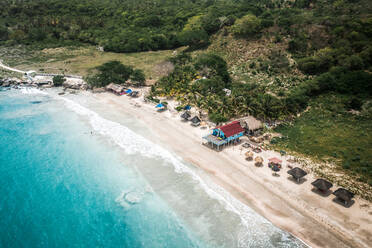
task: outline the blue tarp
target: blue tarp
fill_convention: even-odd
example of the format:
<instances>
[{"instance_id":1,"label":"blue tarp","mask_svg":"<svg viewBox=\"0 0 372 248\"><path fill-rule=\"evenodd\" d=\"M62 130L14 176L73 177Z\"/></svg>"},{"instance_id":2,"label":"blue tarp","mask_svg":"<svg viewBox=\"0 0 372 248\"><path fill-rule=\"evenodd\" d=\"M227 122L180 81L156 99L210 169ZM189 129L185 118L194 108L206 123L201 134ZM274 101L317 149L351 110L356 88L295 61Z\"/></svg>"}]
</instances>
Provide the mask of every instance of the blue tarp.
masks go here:
<instances>
[{"instance_id":1,"label":"blue tarp","mask_svg":"<svg viewBox=\"0 0 372 248\"><path fill-rule=\"evenodd\" d=\"M133 92L131 91L133 90L129 89L124 92L128 94L131 93Z\"/></svg>"},{"instance_id":2,"label":"blue tarp","mask_svg":"<svg viewBox=\"0 0 372 248\"><path fill-rule=\"evenodd\" d=\"M192 108L190 107L192 106L188 105L184 107L184 110L190 110Z\"/></svg>"},{"instance_id":3,"label":"blue tarp","mask_svg":"<svg viewBox=\"0 0 372 248\"><path fill-rule=\"evenodd\" d=\"M159 104L155 106L157 107L155 108L161 108L165 106L163 104Z\"/></svg>"}]
</instances>

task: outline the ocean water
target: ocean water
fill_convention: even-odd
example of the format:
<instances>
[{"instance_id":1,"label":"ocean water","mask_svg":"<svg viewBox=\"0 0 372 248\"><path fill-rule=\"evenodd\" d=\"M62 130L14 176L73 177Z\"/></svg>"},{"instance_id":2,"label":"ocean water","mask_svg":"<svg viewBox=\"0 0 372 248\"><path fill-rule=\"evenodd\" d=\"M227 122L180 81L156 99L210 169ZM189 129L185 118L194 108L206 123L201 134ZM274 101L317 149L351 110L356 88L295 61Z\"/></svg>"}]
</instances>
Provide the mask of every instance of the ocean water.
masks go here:
<instances>
[{"instance_id":1,"label":"ocean water","mask_svg":"<svg viewBox=\"0 0 372 248\"><path fill-rule=\"evenodd\" d=\"M151 131L138 121L130 117L106 108L96 100L80 94L60 97L52 91L44 92L34 89L8 90L0 89L0 247L220 247L304 247L303 243L289 234L277 228L268 221L240 202L210 180L207 175L192 165L186 163L174 153L151 141Z\"/></svg>"}]
</instances>

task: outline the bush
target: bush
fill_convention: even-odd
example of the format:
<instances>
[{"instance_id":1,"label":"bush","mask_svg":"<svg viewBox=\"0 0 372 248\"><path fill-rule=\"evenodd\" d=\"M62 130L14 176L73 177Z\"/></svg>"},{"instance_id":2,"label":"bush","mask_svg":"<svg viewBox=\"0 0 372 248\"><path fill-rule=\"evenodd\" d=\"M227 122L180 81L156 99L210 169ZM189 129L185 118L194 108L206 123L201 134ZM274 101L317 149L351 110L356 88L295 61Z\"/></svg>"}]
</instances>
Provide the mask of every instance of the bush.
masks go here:
<instances>
[{"instance_id":1,"label":"bush","mask_svg":"<svg viewBox=\"0 0 372 248\"><path fill-rule=\"evenodd\" d=\"M205 54L203 54L198 56L195 63L195 68L200 71L203 70L207 71L208 75L206 76L211 77L218 76L226 83L230 82L230 78L227 67L227 63L224 60L224 59L217 55L209 53Z\"/></svg>"},{"instance_id":2,"label":"bush","mask_svg":"<svg viewBox=\"0 0 372 248\"><path fill-rule=\"evenodd\" d=\"M98 74L93 76L89 77L88 82L94 86L99 87L103 87L111 83L124 84L130 77L133 72L133 71L132 67L124 65L119 61L109 61L95 68L98 70Z\"/></svg>"},{"instance_id":3,"label":"bush","mask_svg":"<svg viewBox=\"0 0 372 248\"><path fill-rule=\"evenodd\" d=\"M179 39L183 45L188 45L192 48L194 49L203 47L209 44L209 37L205 30L188 30L186 31L184 31L180 34Z\"/></svg>"},{"instance_id":4,"label":"bush","mask_svg":"<svg viewBox=\"0 0 372 248\"><path fill-rule=\"evenodd\" d=\"M141 86L145 85L145 80L146 82L145 75L142 70L138 69L135 69L130 76L130 78L137 86Z\"/></svg>"},{"instance_id":5,"label":"bush","mask_svg":"<svg viewBox=\"0 0 372 248\"><path fill-rule=\"evenodd\" d=\"M235 23L231 28L233 34L237 36L246 36L253 35L259 32L261 28L261 20L254 15L253 14L249 14L245 16L244 16L236 21Z\"/></svg>"},{"instance_id":6,"label":"bush","mask_svg":"<svg viewBox=\"0 0 372 248\"><path fill-rule=\"evenodd\" d=\"M312 57L308 57L306 58L301 59L298 61L298 65L299 69L305 73L312 75L319 73L319 69L320 69L319 65L316 60Z\"/></svg>"},{"instance_id":7,"label":"bush","mask_svg":"<svg viewBox=\"0 0 372 248\"><path fill-rule=\"evenodd\" d=\"M59 75L58 76L54 76L53 79L53 85L57 87L62 86L62 85L66 80L63 76Z\"/></svg>"},{"instance_id":8,"label":"bush","mask_svg":"<svg viewBox=\"0 0 372 248\"><path fill-rule=\"evenodd\" d=\"M211 121L217 124L224 122L226 122L228 119L224 116L219 113L210 113L209 116L210 121Z\"/></svg>"}]
</instances>

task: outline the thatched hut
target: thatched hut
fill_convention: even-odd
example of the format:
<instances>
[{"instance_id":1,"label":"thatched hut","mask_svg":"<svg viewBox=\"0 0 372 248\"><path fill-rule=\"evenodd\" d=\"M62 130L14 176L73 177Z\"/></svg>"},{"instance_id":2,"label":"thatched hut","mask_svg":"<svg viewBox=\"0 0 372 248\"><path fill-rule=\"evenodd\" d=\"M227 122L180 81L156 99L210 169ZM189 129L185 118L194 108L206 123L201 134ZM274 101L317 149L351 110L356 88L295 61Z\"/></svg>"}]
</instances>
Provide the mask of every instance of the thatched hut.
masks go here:
<instances>
[{"instance_id":1,"label":"thatched hut","mask_svg":"<svg viewBox=\"0 0 372 248\"><path fill-rule=\"evenodd\" d=\"M180 116L184 121L188 121L191 116L188 111L186 111Z\"/></svg>"},{"instance_id":2,"label":"thatched hut","mask_svg":"<svg viewBox=\"0 0 372 248\"><path fill-rule=\"evenodd\" d=\"M327 192L333 185L332 183L324 179L316 179L315 181L311 183L315 188L322 192Z\"/></svg>"},{"instance_id":3,"label":"thatched hut","mask_svg":"<svg viewBox=\"0 0 372 248\"><path fill-rule=\"evenodd\" d=\"M118 95L119 95L124 91L124 87L120 85L112 83L111 83L105 87L106 90L114 93Z\"/></svg>"},{"instance_id":4,"label":"thatched hut","mask_svg":"<svg viewBox=\"0 0 372 248\"><path fill-rule=\"evenodd\" d=\"M203 120L200 124L202 129L206 129L208 126L206 122L204 121Z\"/></svg>"},{"instance_id":5,"label":"thatched hut","mask_svg":"<svg viewBox=\"0 0 372 248\"><path fill-rule=\"evenodd\" d=\"M191 121L191 125L194 126L199 126L201 121L199 117L198 116L194 116L190 121Z\"/></svg>"},{"instance_id":6,"label":"thatched hut","mask_svg":"<svg viewBox=\"0 0 372 248\"><path fill-rule=\"evenodd\" d=\"M246 134L254 134L254 132L263 128L263 123L252 116L248 116L239 120L241 125L245 130Z\"/></svg>"},{"instance_id":7,"label":"thatched hut","mask_svg":"<svg viewBox=\"0 0 372 248\"><path fill-rule=\"evenodd\" d=\"M342 188L338 188L335 192L332 193L337 197L335 198L340 200L345 204L343 205L347 205L351 201L354 196L354 193L351 192L346 189Z\"/></svg>"},{"instance_id":8,"label":"thatched hut","mask_svg":"<svg viewBox=\"0 0 372 248\"><path fill-rule=\"evenodd\" d=\"M248 161L252 161L253 159L254 154L253 153L252 151L247 151L245 154L247 162Z\"/></svg>"},{"instance_id":9,"label":"thatched hut","mask_svg":"<svg viewBox=\"0 0 372 248\"><path fill-rule=\"evenodd\" d=\"M300 179L306 175L307 175L307 172L302 169L298 167L296 167L292 169L286 172L293 177L298 182L300 182Z\"/></svg>"},{"instance_id":10,"label":"thatched hut","mask_svg":"<svg viewBox=\"0 0 372 248\"><path fill-rule=\"evenodd\" d=\"M258 166L262 166L263 165L263 161L264 161L262 157L258 156L255 158L255 165Z\"/></svg>"}]
</instances>

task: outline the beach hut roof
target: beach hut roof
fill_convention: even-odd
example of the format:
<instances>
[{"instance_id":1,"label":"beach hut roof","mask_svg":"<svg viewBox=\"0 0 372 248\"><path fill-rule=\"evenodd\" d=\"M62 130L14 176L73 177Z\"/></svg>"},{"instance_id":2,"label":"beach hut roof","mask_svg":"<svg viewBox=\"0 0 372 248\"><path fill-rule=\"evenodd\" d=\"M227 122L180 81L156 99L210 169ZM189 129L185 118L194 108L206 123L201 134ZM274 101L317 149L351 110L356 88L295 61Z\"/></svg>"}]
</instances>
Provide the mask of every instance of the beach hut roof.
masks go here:
<instances>
[{"instance_id":1,"label":"beach hut roof","mask_svg":"<svg viewBox=\"0 0 372 248\"><path fill-rule=\"evenodd\" d=\"M315 181L311 183L313 186L321 190L325 191L331 188L333 185L332 183L324 179L316 179Z\"/></svg>"},{"instance_id":2,"label":"beach hut roof","mask_svg":"<svg viewBox=\"0 0 372 248\"><path fill-rule=\"evenodd\" d=\"M262 122L258 120L252 116L248 116L246 117L241 119L242 122L246 124L247 128L250 130L256 130L262 128L263 126Z\"/></svg>"},{"instance_id":3,"label":"beach hut roof","mask_svg":"<svg viewBox=\"0 0 372 248\"><path fill-rule=\"evenodd\" d=\"M349 201L354 197L354 193L351 192L346 189L342 188L338 188L335 192L333 192L334 195L339 198L345 201Z\"/></svg>"},{"instance_id":4,"label":"beach hut roof","mask_svg":"<svg viewBox=\"0 0 372 248\"><path fill-rule=\"evenodd\" d=\"M197 123L201 122L200 118L198 116L194 116L191 120L192 123Z\"/></svg>"},{"instance_id":5,"label":"beach hut roof","mask_svg":"<svg viewBox=\"0 0 372 248\"><path fill-rule=\"evenodd\" d=\"M186 119L190 118L191 116L186 110L181 116L181 118Z\"/></svg>"},{"instance_id":6,"label":"beach hut roof","mask_svg":"<svg viewBox=\"0 0 372 248\"><path fill-rule=\"evenodd\" d=\"M115 92L117 93L121 93L124 89L124 87L120 85L112 83L110 83L110 84L106 86L106 90L110 90Z\"/></svg>"},{"instance_id":7,"label":"beach hut roof","mask_svg":"<svg viewBox=\"0 0 372 248\"><path fill-rule=\"evenodd\" d=\"M221 130L225 135L227 137L228 137L232 136L241 132L244 132L244 130L241 126L239 121L235 121L226 125L217 127L216 128Z\"/></svg>"},{"instance_id":8,"label":"beach hut roof","mask_svg":"<svg viewBox=\"0 0 372 248\"><path fill-rule=\"evenodd\" d=\"M253 157L254 154L252 153L254 152L248 151L245 153L246 158L247 157Z\"/></svg>"},{"instance_id":9,"label":"beach hut roof","mask_svg":"<svg viewBox=\"0 0 372 248\"><path fill-rule=\"evenodd\" d=\"M292 169L287 172L287 173L291 175L295 178L298 179L303 177L308 174L307 173L307 172L302 169L298 167L296 167Z\"/></svg>"},{"instance_id":10,"label":"beach hut roof","mask_svg":"<svg viewBox=\"0 0 372 248\"><path fill-rule=\"evenodd\" d=\"M262 163L263 162L263 158L259 156L258 155L255 159L255 162Z\"/></svg>"},{"instance_id":11,"label":"beach hut roof","mask_svg":"<svg viewBox=\"0 0 372 248\"><path fill-rule=\"evenodd\" d=\"M282 162L283 161L275 157L272 158L271 159L270 157L269 162L276 164L281 164Z\"/></svg>"}]
</instances>

